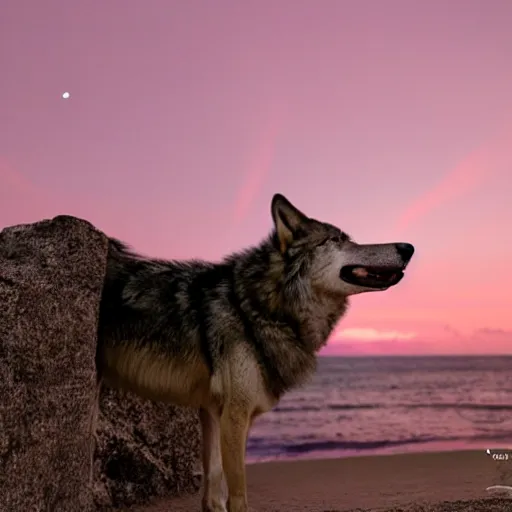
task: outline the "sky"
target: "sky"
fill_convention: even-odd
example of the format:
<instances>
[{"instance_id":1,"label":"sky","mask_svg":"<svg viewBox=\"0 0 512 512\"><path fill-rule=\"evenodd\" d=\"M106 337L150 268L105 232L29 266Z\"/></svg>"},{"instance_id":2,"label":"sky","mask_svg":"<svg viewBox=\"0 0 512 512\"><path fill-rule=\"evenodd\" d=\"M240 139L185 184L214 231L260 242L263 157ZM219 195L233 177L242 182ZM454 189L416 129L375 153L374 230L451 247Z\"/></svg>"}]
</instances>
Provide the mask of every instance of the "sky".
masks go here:
<instances>
[{"instance_id":1,"label":"sky","mask_svg":"<svg viewBox=\"0 0 512 512\"><path fill-rule=\"evenodd\" d=\"M123 239L139 251L156 257L219 259L231 252L256 243L271 230L270 203L273 193L283 193L307 215L335 224L361 243L404 241L415 244L416 253L401 284L392 290L353 297L349 313L336 328L324 354L395 354L512 353L512 58L512 1L436 0L425 2L402 0L258 0L234 1L121 0L74 2L59 0L3 0L0 26L0 227L68 214L87 219L109 235Z\"/></svg>"}]
</instances>

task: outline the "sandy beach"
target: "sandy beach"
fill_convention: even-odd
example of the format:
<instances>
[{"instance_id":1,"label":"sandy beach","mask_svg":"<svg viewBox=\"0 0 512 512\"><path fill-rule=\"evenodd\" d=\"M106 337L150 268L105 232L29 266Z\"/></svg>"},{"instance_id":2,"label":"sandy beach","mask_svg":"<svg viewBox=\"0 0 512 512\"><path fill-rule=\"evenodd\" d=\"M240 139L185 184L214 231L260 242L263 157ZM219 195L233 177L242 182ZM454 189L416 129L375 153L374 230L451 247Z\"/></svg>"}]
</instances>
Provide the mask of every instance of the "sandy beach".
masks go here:
<instances>
[{"instance_id":1,"label":"sandy beach","mask_svg":"<svg viewBox=\"0 0 512 512\"><path fill-rule=\"evenodd\" d=\"M387 511L404 512L434 511L439 512L478 512L512 511L512 494L485 491L488 486L512 484L512 462L496 462L482 451L459 451L452 452L370 456L336 459L258 463L248 466L248 485L251 510L258 512L290 512L294 511L325 512ZM162 501L136 510L140 512L200 512L200 499L197 495Z\"/></svg>"}]
</instances>

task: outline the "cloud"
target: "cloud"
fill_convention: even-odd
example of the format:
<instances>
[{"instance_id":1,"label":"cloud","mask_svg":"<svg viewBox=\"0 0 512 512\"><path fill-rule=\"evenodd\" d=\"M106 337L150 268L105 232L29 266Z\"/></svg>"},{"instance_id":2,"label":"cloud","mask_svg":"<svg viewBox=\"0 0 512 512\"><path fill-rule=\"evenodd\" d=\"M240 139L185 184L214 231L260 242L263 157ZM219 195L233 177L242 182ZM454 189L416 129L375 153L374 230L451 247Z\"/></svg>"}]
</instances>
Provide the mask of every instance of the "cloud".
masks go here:
<instances>
[{"instance_id":1,"label":"cloud","mask_svg":"<svg viewBox=\"0 0 512 512\"><path fill-rule=\"evenodd\" d=\"M249 164L247 173L241 186L236 195L234 206L234 221L235 225L239 225L244 221L248 214L253 203L261 189L269 173L275 153L276 149L277 140L282 128L283 116L279 109L274 109L267 122L264 129L259 143Z\"/></svg>"},{"instance_id":2,"label":"cloud","mask_svg":"<svg viewBox=\"0 0 512 512\"><path fill-rule=\"evenodd\" d=\"M414 223L443 204L468 194L489 178L489 175L497 172L511 162L510 144L511 140L510 133L506 132L505 134L481 146L453 168L449 170L442 180L435 186L416 199L410 204L399 218L395 228L398 233L402 233Z\"/></svg>"},{"instance_id":3,"label":"cloud","mask_svg":"<svg viewBox=\"0 0 512 512\"><path fill-rule=\"evenodd\" d=\"M445 323L442 327L443 331L443 334L445 334L450 337L455 338L461 338L462 336L461 332L450 325Z\"/></svg>"},{"instance_id":4,"label":"cloud","mask_svg":"<svg viewBox=\"0 0 512 512\"><path fill-rule=\"evenodd\" d=\"M34 221L43 216L54 209L55 201L43 190L37 186L21 172L0 157L0 226Z\"/></svg>"},{"instance_id":5,"label":"cloud","mask_svg":"<svg viewBox=\"0 0 512 512\"><path fill-rule=\"evenodd\" d=\"M416 333L412 332L406 332L394 330L379 330L374 328L364 327L356 327L352 328L348 328L340 330L335 334L334 339L339 341L347 339L352 340L359 340L365 342L396 340L410 340L416 337Z\"/></svg>"},{"instance_id":6,"label":"cloud","mask_svg":"<svg viewBox=\"0 0 512 512\"><path fill-rule=\"evenodd\" d=\"M438 329L423 331L421 329L413 331L367 327L353 327L336 331L327 346L320 352L324 355L447 355L512 354L512 330L483 327L467 333L463 334L449 325L440 325Z\"/></svg>"},{"instance_id":7,"label":"cloud","mask_svg":"<svg viewBox=\"0 0 512 512\"><path fill-rule=\"evenodd\" d=\"M27 194L37 194L37 189L21 172L17 171L5 161L0 159L0 182L4 186L1 188L9 188L9 190Z\"/></svg>"},{"instance_id":8,"label":"cloud","mask_svg":"<svg viewBox=\"0 0 512 512\"><path fill-rule=\"evenodd\" d=\"M512 331L501 329L490 328L484 327L485 328L481 328L474 331L474 336L478 337L481 336L496 336L500 337L504 336L512 338Z\"/></svg>"},{"instance_id":9,"label":"cloud","mask_svg":"<svg viewBox=\"0 0 512 512\"><path fill-rule=\"evenodd\" d=\"M508 354L512 354L512 331L503 329L483 327L475 330L465 341L464 348L470 353Z\"/></svg>"}]
</instances>

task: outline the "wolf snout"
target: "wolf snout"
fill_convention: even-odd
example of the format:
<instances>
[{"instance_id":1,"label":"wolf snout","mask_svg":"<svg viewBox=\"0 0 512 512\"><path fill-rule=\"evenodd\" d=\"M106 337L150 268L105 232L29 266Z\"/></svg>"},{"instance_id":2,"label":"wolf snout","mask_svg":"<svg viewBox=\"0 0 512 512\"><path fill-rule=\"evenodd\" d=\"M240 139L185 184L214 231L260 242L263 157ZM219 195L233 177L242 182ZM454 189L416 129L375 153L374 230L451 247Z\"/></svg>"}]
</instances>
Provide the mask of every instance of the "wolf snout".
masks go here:
<instances>
[{"instance_id":1,"label":"wolf snout","mask_svg":"<svg viewBox=\"0 0 512 512\"><path fill-rule=\"evenodd\" d=\"M413 255L415 250L414 246L412 244L406 243L396 243L395 246L398 253L402 259L405 265L406 264L407 264Z\"/></svg>"}]
</instances>

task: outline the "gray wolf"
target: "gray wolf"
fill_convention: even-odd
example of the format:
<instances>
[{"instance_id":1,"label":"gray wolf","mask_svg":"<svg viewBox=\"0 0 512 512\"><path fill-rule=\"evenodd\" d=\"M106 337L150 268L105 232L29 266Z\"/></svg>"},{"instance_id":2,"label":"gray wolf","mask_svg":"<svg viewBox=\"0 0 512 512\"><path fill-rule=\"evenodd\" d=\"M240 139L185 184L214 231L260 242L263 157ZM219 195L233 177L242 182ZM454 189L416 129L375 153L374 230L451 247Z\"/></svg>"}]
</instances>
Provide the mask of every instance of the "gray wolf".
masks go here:
<instances>
[{"instance_id":1,"label":"gray wolf","mask_svg":"<svg viewBox=\"0 0 512 512\"><path fill-rule=\"evenodd\" d=\"M365 292L385 290L399 282L415 248L407 243L360 245L334 225L309 218L281 195L277 194L272 198L271 211L274 227L270 235L257 246L229 256L219 263L199 261L166 261L139 256L118 240L110 238L107 270L100 311L97 365L101 381L110 386L129 390L149 399L198 408L202 430L204 482L202 508L204 512L246 512L248 508L246 492L245 452L248 433L254 418L272 408L287 391L304 383L315 372L316 354L326 343L333 329L346 310L348 296ZM225 498L224 480L227 485L227 502Z\"/></svg>"}]
</instances>

